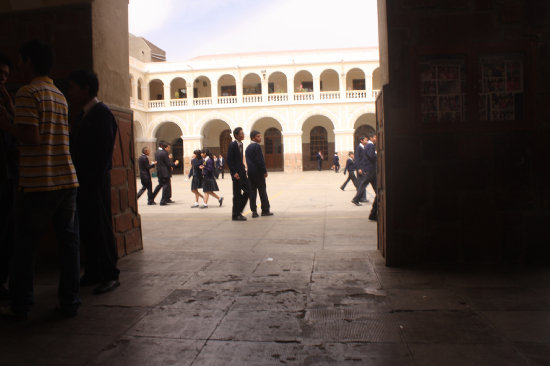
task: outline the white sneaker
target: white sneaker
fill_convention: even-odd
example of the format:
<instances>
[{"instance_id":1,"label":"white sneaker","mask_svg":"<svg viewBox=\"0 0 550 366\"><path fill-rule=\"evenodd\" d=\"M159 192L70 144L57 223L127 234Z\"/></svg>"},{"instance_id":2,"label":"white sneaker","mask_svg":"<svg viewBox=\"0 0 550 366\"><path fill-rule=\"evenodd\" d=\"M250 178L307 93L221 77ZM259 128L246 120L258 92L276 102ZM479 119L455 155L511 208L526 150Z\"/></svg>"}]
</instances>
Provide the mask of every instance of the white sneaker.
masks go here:
<instances>
[{"instance_id":1,"label":"white sneaker","mask_svg":"<svg viewBox=\"0 0 550 366\"><path fill-rule=\"evenodd\" d=\"M196 201L191 207L191 208L195 208L199 207L199 205Z\"/></svg>"},{"instance_id":2,"label":"white sneaker","mask_svg":"<svg viewBox=\"0 0 550 366\"><path fill-rule=\"evenodd\" d=\"M208 208L208 205L206 204L204 204L199 208L204 209Z\"/></svg>"}]
</instances>

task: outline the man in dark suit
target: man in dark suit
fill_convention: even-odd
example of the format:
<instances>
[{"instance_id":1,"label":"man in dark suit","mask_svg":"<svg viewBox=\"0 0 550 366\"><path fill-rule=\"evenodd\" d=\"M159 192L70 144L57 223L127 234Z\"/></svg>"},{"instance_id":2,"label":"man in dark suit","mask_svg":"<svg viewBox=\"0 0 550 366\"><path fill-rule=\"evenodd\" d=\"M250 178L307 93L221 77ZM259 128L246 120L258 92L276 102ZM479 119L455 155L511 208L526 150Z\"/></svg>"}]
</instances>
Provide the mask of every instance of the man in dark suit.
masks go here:
<instances>
[{"instance_id":1,"label":"man in dark suit","mask_svg":"<svg viewBox=\"0 0 550 366\"><path fill-rule=\"evenodd\" d=\"M234 128L233 135L236 140L230 143L227 154L227 163L229 167L232 179L233 187L233 197L232 220L237 221L246 221L246 217L241 214L249 198L249 184L243 160L243 146L242 141L244 138L244 133L241 127Z\"/></svg>"},{"instance_id":2,"label":"man in dark suit","mask_svg":"<svg viewBox=\"0 0 550 366\"><path fill-rule=\"evenodd\" d=\"M224 172L225 160L221 154L220 153L218 160L217 159L218 166L218 170L219 170L218 174L220 174L220 172L223 180L224 178Z\"/></svg>"},{"instance_id":3,"label":"man in dark suit","mask_svg":"<svg viewBox=\"0 0 550 366\"><path fill-rule=\"evenodd\" d=\"M322 169L322 162L324 159L321 151L318 151L317 155L316 155L318 166L318 170L321 171Z\"/></svg>"},{"instance_id":4,"label":"man in dark suit","mask_svg":"<svg viewBox=\"0 0 550 366\"><path fill-rule=\"evenodd\" d=\"M357 175L357 192L351 202L358 206L361 206L360 201L366 198L365 196L366 188L368 184L366 180L366 162L365 147L369 139L365 136L360 136L360 142L356 148L355 153L355 163Z\"/></svg>"},{"instance_id":5,"label":"man in dark suit","mask_svg":"<svg viewBox=\"0 0 550 366\"><path fill-rule=\"evenodd\" d=\"M156 165L156 161L150 164L148 157L150 154L150 150L147 146L142 149L142 155L139 157L138 162L140 174L140 179L142 184L142 188L138 191L137 196L137 200L147 189L148 199L148 205L155 205L152 188L152 183L151 179L150 170L152 168Z\"/></svg>"},{"instance_id":6,"label":"man in dark suit","mask_svg":"<svg viewBox=\"0 0 550 366\"><path fill-rule=\"evenodd\" d=\"M377 221L377 185L376 178L377 158L377 154L375 146L376 140L376 135L373 133L369 133L366 138L367 142L365 143L361 158L357 163L357 170L359 177L359 187L357 193L352 202L357 205L361 205L358 200L361 194L362 189L366 189L367 185L370 183L375 193L375 197L371 211L369 216L369 220ZM364 138L362 137L361 141L363 142Z\"/></svg>"},{"instance_id":7,"label":"man in dark suit","mask_svg":"<svg viewBox=\"0 0 550 366\"><path fill-rule=\"evenodd\" d=\"M80 117L73 124L71 132L71 141L72 155L79 183L77 198L77 207L80 229L80 239L86 254L85 267L85 272L81 280L81 286L99 285L93 290L96 295L113 290L119 286L119 271L117 267L117 252L112 223L111 200L111 174L113 150L117 131L117 121L108 107L97 99L98 85L98 77L91 71L75 71L69 77L69 95L72 108L76 111L80 111Z\"/></svg>"},{"instance_id":8,"label":"man in dark suit","mask_svg":"<svg viewBox=\"0 0 550 366\"><path fill-rule=\"evenodd\" d=\"M350 179L357 190L357 179L355 175L355 164L353 158L354 160L354 153L350 151L348 154L348 158L346 162L345 168L343 173L349 172L348 173L348 177L341 187L339 188L343 191L344 191L347 184L350 181Z\"/></svg>"},{"instance_id":9,"label":"man in dark suit","mask_svg":"<svg viewBox=\"0 0 550 366\"><path fill-rule=\"evenodd\" d=\"M177 159L174 163L170 158L170 153L169 155L170 145L162 140L159 144L159 147L155 154L155 159L157 163L157 170L158 184L153 193L153 201L156 196L162 187L162 195L160 203L161 206L169 205L167 204L175 202L171 200L171 181L172 169L180 163Z\"/></svg>"},{"instance_id":10,"label":"man in dark suit","mask_svg":"<svg viewBox=\"0 0 550 366\"><path fill-rule=\"evenodd\" d=\"M253 130L250 134L251 144L246 149L245 156L248 169L248 176L250 184L250 206L253 218L257 218L259 216L257 212L256 198L258 191L261 202L262 216L270 216L274 214L270 210L270 206L266 189L266 184L265 180L268 175L262 150L260 145L261 141L261 135L259 131Z\"/></svg>"}]
</instances>

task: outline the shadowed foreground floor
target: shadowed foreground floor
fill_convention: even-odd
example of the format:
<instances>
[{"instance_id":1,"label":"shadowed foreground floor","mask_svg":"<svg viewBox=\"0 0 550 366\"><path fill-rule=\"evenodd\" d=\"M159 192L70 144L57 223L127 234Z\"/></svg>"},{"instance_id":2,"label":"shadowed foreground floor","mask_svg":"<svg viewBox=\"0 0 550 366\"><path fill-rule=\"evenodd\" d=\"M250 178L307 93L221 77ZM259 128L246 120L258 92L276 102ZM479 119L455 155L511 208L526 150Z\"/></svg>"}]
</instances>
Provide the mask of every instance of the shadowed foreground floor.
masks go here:
<instances>
[{"instance_id":1,"label":"shadowed foreground floor","mask_svg":"<svg viewBox=\"0 0 550 366\"><path fill-rule=\"evenodd\" d=\"M78 318L63 320L54 317L56 273L40 273L36 281L37 303L27 323L11 323L0 320L0 365L382 365L406 366L411 365L550 365L550 270L534 269L508 273L486 269L406 269L388 268L376 248L376 224L367 220L371 204L358 208L350 203L353 193L351 184L344 193L338 188L344 179L343 175L326 171L295 174L272 173L268 178L268 191L275 216L252 219L247 211L248 222L231 222L231 182L228 176L218 182L225 201L221 209L213 199L208 210L191 209L192 197L188 183L180 176L173 178L174 204L169 206L146 206L146 196L140 200L145 250L120 260L121 287L111 293L95 297L87 287L82 290L83 303Z\"/></svg>"}]
</instances>

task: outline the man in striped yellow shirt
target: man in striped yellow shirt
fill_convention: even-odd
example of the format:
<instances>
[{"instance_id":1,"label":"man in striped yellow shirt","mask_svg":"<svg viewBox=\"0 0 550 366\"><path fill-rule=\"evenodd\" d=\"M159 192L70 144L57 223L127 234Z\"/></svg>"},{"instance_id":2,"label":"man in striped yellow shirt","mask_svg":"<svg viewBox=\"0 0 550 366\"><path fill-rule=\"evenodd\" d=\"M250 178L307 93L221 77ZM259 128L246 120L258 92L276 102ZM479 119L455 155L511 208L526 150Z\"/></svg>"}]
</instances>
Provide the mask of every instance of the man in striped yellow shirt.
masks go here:
<instances>
[{"instance_id":1,"label":"man in striped yellow shirt","mask_svg":"<svg viewBox=\"0 0 550 366\"><path fill-rule=\"evenodd\" d=\"M18 138L20 147L20 165L19 188L21 193L19 205L21 214L18 218L18 234L10 277L11 307L11 315L19 319L26 319L34 300L33 289L33 276L37 245L43 233L52 222L60 245L60 256L59 309L62 316L75 316L80 303L79 294L79 281L80 269L78 227L76 212L76 190L79 185L69 150L68 109L66 99L48 76L53 66L53 52L50 46L40 41L29 41L20 48L21 68L29 83L19 89L16 96L15 117L14 125L9 124L4 116L0 116L0 128L7 130Z\"/></svg>"}]
</instances>

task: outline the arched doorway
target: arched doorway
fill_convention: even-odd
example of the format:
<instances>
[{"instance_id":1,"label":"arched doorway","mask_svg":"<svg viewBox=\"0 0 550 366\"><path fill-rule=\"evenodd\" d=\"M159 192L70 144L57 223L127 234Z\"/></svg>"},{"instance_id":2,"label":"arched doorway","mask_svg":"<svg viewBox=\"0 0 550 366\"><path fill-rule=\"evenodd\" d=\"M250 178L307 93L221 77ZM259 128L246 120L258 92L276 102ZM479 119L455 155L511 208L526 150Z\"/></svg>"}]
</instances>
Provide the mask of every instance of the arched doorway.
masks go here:
<instances>
[{"instance_id":1,"label":"arched doorway","mask_svg":"<svg viewBox=\"0 0 550 366\"><path fill-rule=\"evenodd\" d=\"M367 136L369 132L370 133L375 133L375 129L372 127L368 125L361 125L355 130L354 135L354 149L359 143L361 135L362 136Z\"/></svg>"},{"instance_id":2,"label":"arched doorway","mask_svg":"<svg viewBox=\"0 0 550 366\"><path fill-rule=\"evenodd\" d=\"M360 136L366 136L370 133L375 133L376 119L376 115L373 113L366 113L361 115L355 120L354 127L354 150L359 143Z\"/></svg>"},{"instance_id":3,"label":"arched doorway","mask_svg":"<svg viewBox=\"0 0 550 366\"><path fill-rule=\"evenodd\" d=\"M227 156L227 153L229 145L232 142L231 131L230 129L226 129L221 132L219 138L220 153L217 155L221 154L224 158L224 160Z\"/></svg>"},{"instance_id":4,"label":"arched doorway","mask_svg":"<svg viewBox=\"0 0 550 366\"><path fill-rule=\"evenodd\" d=\"M281 131L276 128L270 128L265 131L264 136L265 155L266 167L269 171L284 171L283 162L283 148Z\"/></svg>"},{"instance_id":5,"label":"arched doorway","mask_svg":"<svg viewBox=\"0 0 550 366\"><path fill-rule=\"evenodd\" d=\"M183 147L183 140L180 138L178 138L172 141L172 149L173 161L179 160L177 161L181 162L175 167L174 166L173 173L176 174L183 174L184 172Z\"/></svg>"},{"instance_id":6,"label":"arched doorway","mask_svg":"<svg viewBox=\"0 0 550 366\"><path fill-rule=\"evenodd\" d=\"M335 145L334 124L329 118L323 115L315 115L308 118L304 123L302 127L302 162L304 171L314 170L318 170L317 159L317 154L320 150L324 159L322 165L322 169L330 169L332 162L332 157L335 151Z\"/></svg>"},{"instance_id":7,"label":"arched doorway","mask_svg":"<svg viewBox=\"0 0 550 366\"><path fill-rule=\"evenodd\" d=\"M209 149L213 155L217 155L222 154L222 156L226 157L228 147L230 142L232 141L230 127L228 123L220 119L214 119L207 122L204 126L201 133L203 137L202 147Z\"/></svg>"},{"instance_id":8,"label":"arched doorway","mask_svg":"<svg viewBox=\"0 0 550 366\"><path fill-rule=\"evenodd\" d=\"M159 141L163 141L168 142L171 146L171 153L173 157L172 161L179 160L180 164L174 168L173 173L176 174L183 174L184 170L184 163L183 158L184 154L183 147L183 141L181 137L183 133L179 126L173 122L162 122L158 127L155 133L155 137L157 140L157 146ZM152 150L153 157L154 155Z\"/></svg>"},{"instance_id":9,"label":"arched doorway","mask_svg":"<svg viewBox=\"0 0 550 366\"><path fill-rule=\"evenodd\" d=\"M317 161L317 153L320 151L322 154L324 159L324 163L322 166L324 169L327 165L326 162L330 160L328 141L328 135L327 131L324 127L320 126L315 126L310 132L310 159L313 163Z\"/></svg>"}]
</instances>

